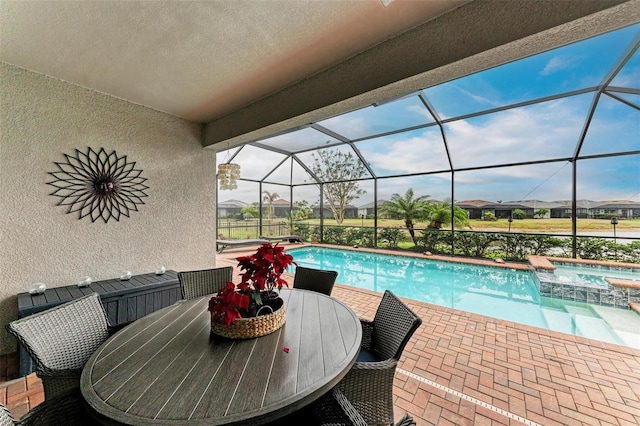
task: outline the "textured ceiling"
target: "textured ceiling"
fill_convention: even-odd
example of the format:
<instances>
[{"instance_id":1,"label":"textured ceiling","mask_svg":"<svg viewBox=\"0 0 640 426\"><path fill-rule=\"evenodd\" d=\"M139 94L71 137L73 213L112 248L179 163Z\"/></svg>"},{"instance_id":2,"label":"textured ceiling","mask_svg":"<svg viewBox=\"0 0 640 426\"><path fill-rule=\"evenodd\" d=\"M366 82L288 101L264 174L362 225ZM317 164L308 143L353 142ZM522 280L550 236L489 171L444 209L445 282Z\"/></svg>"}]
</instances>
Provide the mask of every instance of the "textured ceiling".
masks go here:
<instances>
[{"instance_id":1,"label":"textured ceiling","mask_svg":"<svg viewBox=\"0 0 640 426\"><path fill-rule=\"evenodd\" d=\"M379 0L303 1L130 1L2 1L1 60L19 66L197 122L210 121L337 63L392 36L466 2L460 0L398 1L385 8Z\"/></svg>"},{"instance_id":2,"label":"textured ceiling","mask_svg":"<svg viewBox=\"0 0 640 426\"><path fill-rule=\"evenodd\" d=\"M205 123L203 145L234 145L398 95L626 25L638 19L640 0L511 0L431 0L425 1L395 0L386 8L380 0L182 1L0 1L0 60L5 62L197 122Z\"/></svg>"}]
</instances>

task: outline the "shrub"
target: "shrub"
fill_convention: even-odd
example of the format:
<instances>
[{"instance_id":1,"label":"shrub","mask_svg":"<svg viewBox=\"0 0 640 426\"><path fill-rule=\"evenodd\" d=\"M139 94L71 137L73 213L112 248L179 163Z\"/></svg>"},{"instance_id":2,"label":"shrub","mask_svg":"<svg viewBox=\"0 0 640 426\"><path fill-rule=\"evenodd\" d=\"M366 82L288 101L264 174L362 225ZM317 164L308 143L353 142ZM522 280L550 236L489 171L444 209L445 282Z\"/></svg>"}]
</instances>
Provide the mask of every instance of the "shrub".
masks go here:
<instances>
[{"instance_id":1,"label":"shrub","mask_svg":"<svg viewBox=\"0 0 640 426\"><path fill-rule=\"evenodd\" d=\"M418 239L418 242L424 244L422 248L433 253L446 254L451 254L451 232L434 229L425 229L421 231L422 233L422 237Z\"/></svg>"},{"instance_id":2,"label":"shrub","mask_svg":"<svg viewBox=\"0 0 640 426\"><path fill-rule=\"evenodd\" d=\"M323 243L342 245L348 245L346 237L346 228L338 226L325 226L324 231L324 236Z\"/></svg>"},{"instance_id":3,"label":"shrub","mask_svg":"<svg viewBox=\"0 0 640 426\"><path fill-rule=\"evenodd\" d=\"M379 241L385 243L387 247L392 248L397 248L400 241L404 240L405 234L403 230L396 228L382 228L379 232Z\"/></svg>"},{"instance_id":4,"label":"shrub","mask_svg":"<svg viewBox=\"0 0 640 426\"><path fill-rule=\"evenodd\" d=\"M455 245L456 251L460 251L462 255L470 257L484 257L487 250L491 245L491 244L497 240L496 234L480 232L455 232Z\"/></svg>"},{"instance_id":5,"label":"shrub","mask_svg":"<svg viewBox=\"0 0 640 426\"><path fill-rule=\"evenodd\" d=\"M525 212L521 209L514 209L512 213L512 217L515 219L525 219L527 216Z\"/></svg>"},{"instance_id":6,"label":"shrub","mask_svg":"<svg viewBox=\"0 0 640 426\"><path fill-rule=\"evenodd\" d=\"M493 213L489 212L485 212L481 220L490 221L496 220L495 216Z\"/></svg>"},{"instance_id":7,"label":"shrub","mask_svg":"<svg viewBox=\"0 0 640 426\"><path fill-rule=\"evenodd\" d=\"M497 239L499 246L503 253L501 257L510 260L524 261L527 259L527 255L531 253L531 236L523 234L507 233L498 234L499 238Z\"/></svg>"},{"instance_id":8,"label":"shrub","mask_svg":"<svg viewBox=\"0 0 640 426\"><path fill-rule=\"evenodd\" d=\"M303 223L294 223L293 227L293 231L295 235L302 237L304 241L309 241L310 238L312 234L310 225Z\"/></svg>"},{"instance_id":9,"label":"shrub","mask_svg":"<svg viewBox=\"0 0 640 426\"><path fill-rule=\"evenodd\" d=\"M605 253L607 253L607 241L601 238L583 237L578 237L576 243L576 255L583 259L597 260L605 258Z\"/></svg>"}]
</instances>

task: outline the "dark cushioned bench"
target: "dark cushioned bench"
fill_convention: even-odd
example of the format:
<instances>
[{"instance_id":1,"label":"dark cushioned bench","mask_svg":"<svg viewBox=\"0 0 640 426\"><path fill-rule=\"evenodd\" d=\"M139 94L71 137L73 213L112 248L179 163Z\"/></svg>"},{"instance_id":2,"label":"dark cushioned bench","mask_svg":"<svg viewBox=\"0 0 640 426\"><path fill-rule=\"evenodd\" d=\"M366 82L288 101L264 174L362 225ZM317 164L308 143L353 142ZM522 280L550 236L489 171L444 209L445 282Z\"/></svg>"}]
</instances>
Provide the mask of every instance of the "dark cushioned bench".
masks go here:
<instances>
[{"instance_id":1,"label":"dark cushioned bench","mask_svg":"<svg viewBox=\"0 0 640 426\"><path fill-rule=\"evenodd\" d=\"M131 276L130 280L111 279L92 282L88 287L81 288L76 285L48 288L43 294L33 295L27 292L18 294L18 317L23 318L95 292L99 294L110 325L114 327L121 327L160 309L171 305L181 299L180 286L176 271L168 270L163 274L150 273ZM34 371L35 366L24 348L19 344L20 364L20 376L25 376Z\"/></svg>"},{"instance_id":2,"label":"dark cushioned bench","mask_svg":"<svg viewBox=\"0 0 640 426\"><path fill-rule=\"evenodd\" d=\"M265 239L271 241L287 241L292 243L295 242L300 243L304 242L303 238L299 236L295 235L282 235L280 236L260 236L261 239Z\"/></svg>"},{"instance_id":3,"label":"dark cushioned bench","mask_svg":"<svg viewBox=\"0 0 640 426\"><path fill-rule=\"evenodd\" d=\"M218 253L222 253L227 247L239 247L260 245L271 241L267 239L261 238L259 239L254 239L232 240L216 240L217 246L222 246L218 249Z\"/></svg>"}]
</instances>

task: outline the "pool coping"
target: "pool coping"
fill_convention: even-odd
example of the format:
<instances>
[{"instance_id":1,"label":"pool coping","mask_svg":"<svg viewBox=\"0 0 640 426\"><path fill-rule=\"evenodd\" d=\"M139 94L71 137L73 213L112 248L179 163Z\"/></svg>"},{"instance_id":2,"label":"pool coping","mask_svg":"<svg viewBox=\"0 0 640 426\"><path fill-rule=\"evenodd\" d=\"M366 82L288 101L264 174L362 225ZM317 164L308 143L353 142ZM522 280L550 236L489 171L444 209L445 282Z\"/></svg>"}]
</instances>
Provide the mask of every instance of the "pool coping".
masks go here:
<instances>
[{"instance_id":1,"label":"pool coping","mask_svg":"<svg viewBox=\"0 0 640 426\"><path fill-rule=\"evenodd\" d=\"M428 252L424 253L408 252L400 252L395 250L365 247L357 247L345 246L321 243L310 243L303 246L293 246L289 248L293 250L298 248L302 248L310 246L328 248L340 250L358 251L402 257L410 257L427 260L435 260L454 263L460 263L499 268L514 269L526 271L530 270L529 264L524 262L504 261L500 259L492 260L458 256L454 257L431 254Z\"/></svg>"}]
</instances>

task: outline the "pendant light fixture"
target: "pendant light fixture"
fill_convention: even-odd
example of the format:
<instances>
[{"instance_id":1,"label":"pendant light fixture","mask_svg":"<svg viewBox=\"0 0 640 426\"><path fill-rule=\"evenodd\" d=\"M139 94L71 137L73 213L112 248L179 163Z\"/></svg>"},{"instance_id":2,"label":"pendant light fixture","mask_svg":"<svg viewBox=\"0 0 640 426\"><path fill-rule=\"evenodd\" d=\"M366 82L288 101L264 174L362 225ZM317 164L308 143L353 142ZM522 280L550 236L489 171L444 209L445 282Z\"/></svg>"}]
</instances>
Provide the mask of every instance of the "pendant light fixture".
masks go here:
<instances>
[{"instance_id":1,"label":"pendant light fixture","mask_svg":"<svg viewBox=\"0 0 640 426\"><path fill-rule=\"evenodd\" d=\"M227 156L224 161L218 165L218 171L217 176L219 183L219 190L232 190L237 189L237 181L240 177L240 165L236 163L230 163L229 155L229 151L227 149Z\"/></svg>"}]
</instances>

